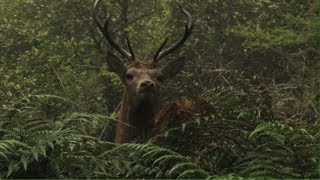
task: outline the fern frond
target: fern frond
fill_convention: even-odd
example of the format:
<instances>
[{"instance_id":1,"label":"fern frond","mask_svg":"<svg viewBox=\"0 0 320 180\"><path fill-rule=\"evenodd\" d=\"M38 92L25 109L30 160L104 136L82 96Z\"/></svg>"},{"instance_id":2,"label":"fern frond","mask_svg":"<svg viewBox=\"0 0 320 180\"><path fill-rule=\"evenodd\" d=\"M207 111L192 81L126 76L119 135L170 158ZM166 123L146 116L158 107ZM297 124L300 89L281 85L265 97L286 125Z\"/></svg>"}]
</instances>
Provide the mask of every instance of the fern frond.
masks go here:
<instances>
[{"instance_id":1,"label":"fern frond","mask_svg":"<svg viewBox=\"0 0 320 180\"><path fill-rule=\"evenodd\" d=\"M114 171L115 170L119 172L114 174L112 177L116 177L119 175L127 177L142 178L148 177L149 178L167 178L188 177L193 177L204 178L208 176L208 173L203 170L198 166L194 164L187 158L175 152L168 149L164 148L151 144L122 144L113 149L103 153L103 156L100 155L100 158L107 162L108 166Z\"/></svg>"},{"instance_id":2,"label":"fern frond","mask_svg":"<svg viewBox=\"0 0 320 180\"><path fill-rule=\"evenodd\" d=\"M239 164L239 167L247 167L240 173L243 175L248 175L252 177L263 177L267 176L271 177L292 178L298 178L315 177L313 170L315 166L315 161L310 160L314 157L317 144L313 136L308 133L305 129L301 128L302 129L293 128L285 124L278 122L263 122L257 126L255 130L249 135L249 140L257 144L256 148L249 152L247 157L241 160L246 163Z\"/></svg>"},{"instance_id":3,"label":"fern frond","mask_svg":"<svg viewBox=\"0 0 320 180\"><path fill-rule=\"evenodd\" d=\"M177 170L177 172L181 172L182 169L195 169L200 167L198 166L197 165L193 163L188 162L186 163L181 163L177 164L174 166L173 166L169 172L169 174L174 174Z\"/></svg>"}]
</instances>

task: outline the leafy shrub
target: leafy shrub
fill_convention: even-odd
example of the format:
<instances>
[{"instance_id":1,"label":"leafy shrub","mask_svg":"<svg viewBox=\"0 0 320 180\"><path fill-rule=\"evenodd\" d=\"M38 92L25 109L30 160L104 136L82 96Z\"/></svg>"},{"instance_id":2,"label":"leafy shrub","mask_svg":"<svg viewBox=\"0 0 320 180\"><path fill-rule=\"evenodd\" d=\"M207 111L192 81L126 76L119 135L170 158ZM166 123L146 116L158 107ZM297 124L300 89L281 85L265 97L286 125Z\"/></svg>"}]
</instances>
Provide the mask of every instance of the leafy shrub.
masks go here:
<instances>
[{"instance_id":1,"label":"leafy shrub","mask_svg":"<svg viewBox=\"0 0 320 180\"><path fill-rule=\"evenodd\" d=\"M101 132L100 136L105 136L106 130L110 133L109 128L112 128L115 122L113 118L105 116L93 114L75 113L71 113L70 111L77 109L75 104L67 99L56 96L46 95L39 95L24 99L2 110L1 123L1 141L0 145L1 153L0 177L29 177L34 178L38 177L42 178L50 176L57 177L64 173L64 169L69 167L64 165L69 163L74 168L80 164L70 161L74 156L74 160L79 160L91 156L83 152L82 157L80 152L88 147L96 151L102 146L111 147L106 143L93 136L99 136L95 133ZM53 169L59 171L54 173Z\"/></svg>"}]
</instances>

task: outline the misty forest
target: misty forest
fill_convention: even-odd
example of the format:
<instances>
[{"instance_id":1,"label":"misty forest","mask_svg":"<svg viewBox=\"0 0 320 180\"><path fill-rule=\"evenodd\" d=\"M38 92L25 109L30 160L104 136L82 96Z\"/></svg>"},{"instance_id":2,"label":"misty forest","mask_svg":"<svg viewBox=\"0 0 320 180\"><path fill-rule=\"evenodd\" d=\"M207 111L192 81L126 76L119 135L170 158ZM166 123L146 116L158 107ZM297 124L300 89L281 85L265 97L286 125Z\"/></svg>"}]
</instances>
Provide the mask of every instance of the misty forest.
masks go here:
<instances>
[{"instance_id":1,"label":"misty forest","mask_svg":"<svg viewBox=\"0 0 320 180\"><path fill-rule=\"evenodd\" d=\"M254 178L320 179L319 84L319 30L320 4L313 0L0 0L0 179L32 178L105 179L240 179Z\"/></svg>"}]
</instances>

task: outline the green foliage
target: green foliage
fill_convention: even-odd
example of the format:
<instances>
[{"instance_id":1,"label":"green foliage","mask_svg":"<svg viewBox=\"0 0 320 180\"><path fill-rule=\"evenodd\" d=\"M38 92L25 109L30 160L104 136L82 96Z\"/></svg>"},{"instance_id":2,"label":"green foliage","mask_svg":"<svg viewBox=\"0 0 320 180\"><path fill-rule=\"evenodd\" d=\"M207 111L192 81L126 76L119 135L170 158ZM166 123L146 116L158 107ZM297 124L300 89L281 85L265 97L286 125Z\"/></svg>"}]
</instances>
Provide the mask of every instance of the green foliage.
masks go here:
<instances>
[{"instance_id":1,"label":"green foliage","mask_svg":"<svg viewBox=\"0 0 320 180\"><path fill-rule=\"evenodd\" d=\"M318 143L314 137L306 129L300 128L294 128L278 122L269 123L271 122L263 122L257 126L255 130L249 135L249 141L257 142L256 149L252 152L248 153L247 157L243 160L244 162L239 166L243 166L247 168L240 174L248 174L252 177L261 176L268 177L295 178L317 178L316 165L317 164L316 155Z\"/></svg>"},{"instance_id":2,"label":"green foliage","mask_svg":"<svg viewBox=\"0 0 320 180\"><path fill-rule=\"evenodd\" d=\"M189 158L183 156L173 151L151 144L125 144L114 147L113 144L103 140L114 127L114 118L95 114L75 113L68 113L76 108L74 103L64 98L48 95L38 95L21 101L3 110L3 114L1 123L0 158L1 163L0 168L0 178L19 178L23 177L34 178L44 178L48 177L61 178L120 178L124 177L139 178L207 178L209 175L197 165L191 162Z\"/></svg>"},{"instance_id":3,"label":"green foliage","mask_svg":"<svg viewBox=\"0 0 320 180\"><path fill-rule=\"evenodd\" d=\"M190 159L179 154L173 151L150 144L124 144L104 153L100 157L106 166L99 170L98 174L100 174L99 178L107 177L112 178L158 178L162 179L165 178L176 178L180 179L193 178L206 178L209 174L203 170L198 166L190 161Z\"/></svg>"},{"instance_id":4,"label":"green foliage","mask_svg":"<svg viewBox=\"0 0 320 180\"><path fill-rule=\"evenodd\" d=\"M182 73L162 88L164 97L174 99L182 95L188 98L202 96L213 106L215 113L180 125L156 135L148 143L116 145L112 143L117 119L115 110L119 103L123 90L120 79L104 65L105 52L110 49L96 28L91 16L91 7L93 2L80 0L42 1L22 0L1 0L0 5L0 145L0 178L160 178L242 179L255 178L263 178L318 179L320 174L319 161L319 71L319 48L319 4L312 0L190 0L181 2L195 17L196 25L191 37L179 51L170 55L168 61L182 55L186 56L188 61ZM138 59L150 59L163 40L169 36L168 45L174 43L181 35L185 18L173 1L117 0L104 0L100 15L103 20L110 13L112 35L120 45L125 45L125 38L129 36Z\"/></svg>"},{"instance_id":5,"label":"green foliage","mask_svg":"<svg viewBox=\"0 0 320 180\"><path fill-rule=\"evenodd\" d=\"M68 168L75 168L82 165L69 160L81 161L93 155L84 152L104 150L111 145L94 137L94 133L101 132L101 136L106 137L105 131L114 125L114 119L110 117L95 114L71 113L67 111L74 110L75 104L67 99L55 96L47 95L40 95L25 99L16 103L9 107L2 110L1 124L1 154L0 177L45 177L52 175L59 178L64 173L69 172ZM102 122L110 122L103 127L101 127ZM82 161L83 165L87 164ZM55 170L57 174L54 174Z\"/></svg>"},{"instance_id":6,"label":"green foliage","mask_svg":"<svg viewBox=\"0 0 320 180\"><path fill-rule=\"evenodd\" d=\"M259 120L254 121L252 117L248 116L232 120L231 117L223 117L212 116L199 119L195 122L184 124L179 128L172 129L168 131L162 136L156 137L152 140L155 143L189 156L205 170L214 174L219 178L228 173L237 174L243 177L261 177L296 178L318 178L316 168L318 160L316 158L318 142L315 136L311 135L309 131L299 127L295 128L279 122L266 122Z\"/></svg>"},{"instance_id":7,"label":"green foliage","mask_svg":"<svg viewBox=\"0 0 320 180\"><path fill-rule=\"evenodd\" d=\"M82 1L75 2L63 1L35 2L36 1L0 1L0 8L1 14L0 27L2 30L0 36L0 41L3 42L0 47L0 51L2 55L0 58L1 67L1 92L0 96L1 102L7 104L23 97L27 97L33 94L52 94L69 98L79 104L79 108L86 111L95 112L105 111L106 108L102 107L102 104L109 104L110 112L115 108L121 92L117 91L107 92L111 89L117 89L121 88L109 71L105 74L105 67L101 65L103 61L99 54L103 49L102 40L96 32L91 16L89 8L92 4L88 2ZM110 94L118 94L117 98L114 103L110 97L106 102L105 93ZM82 28L82 24L87 25Z\"/></svg>"}]
</instances>

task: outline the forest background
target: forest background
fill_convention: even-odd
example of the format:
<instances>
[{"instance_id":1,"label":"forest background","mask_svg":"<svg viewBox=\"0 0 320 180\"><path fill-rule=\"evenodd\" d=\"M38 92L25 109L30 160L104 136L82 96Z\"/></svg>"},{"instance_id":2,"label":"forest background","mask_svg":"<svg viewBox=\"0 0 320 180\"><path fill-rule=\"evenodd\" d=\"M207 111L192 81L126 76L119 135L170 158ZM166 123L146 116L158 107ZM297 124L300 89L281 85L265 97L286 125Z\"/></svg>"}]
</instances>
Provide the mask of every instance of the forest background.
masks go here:
<instances>
[{"instance_id":1,"label":"forest background","mask_svg":"<svg viewBox=\"0 0 320 180\"><path fill-rule=\"evenodd\" d=\"M105 62L106 51L111 49L93 22L91 10L94 1L84 0L0 0L0 178L217 178L238 179L250 177L295 178L319 178L319 65L319 14L320 4L313 0L187 0L180 2L194 16L195 26L192 35L183 47L161 62L167 62L183 55L187 57L187 62L182 72L162 88L162 101L170 105L157 118L168 124L161 124L161 132L147 142L134 142L117 146L112 143L117 117L115 110L121 99L123 87L118 77L110 71ZM176 41L183 31L185 19L174 1L160 0L104 0L100 16L112 15L111 26L115 37L120 44L125 44L125 38L129 36L136 55L141 58L150 58L165 38L169 37L169 44Z\"/></svg>"}]
</instances>

